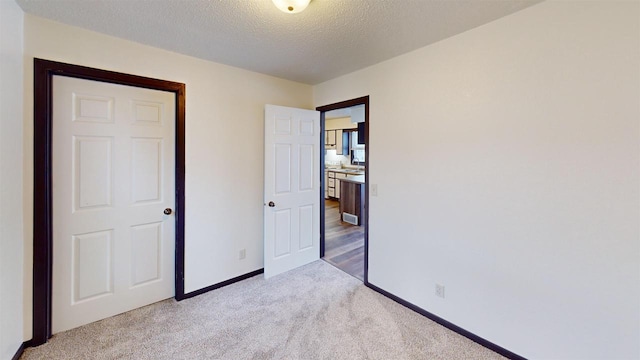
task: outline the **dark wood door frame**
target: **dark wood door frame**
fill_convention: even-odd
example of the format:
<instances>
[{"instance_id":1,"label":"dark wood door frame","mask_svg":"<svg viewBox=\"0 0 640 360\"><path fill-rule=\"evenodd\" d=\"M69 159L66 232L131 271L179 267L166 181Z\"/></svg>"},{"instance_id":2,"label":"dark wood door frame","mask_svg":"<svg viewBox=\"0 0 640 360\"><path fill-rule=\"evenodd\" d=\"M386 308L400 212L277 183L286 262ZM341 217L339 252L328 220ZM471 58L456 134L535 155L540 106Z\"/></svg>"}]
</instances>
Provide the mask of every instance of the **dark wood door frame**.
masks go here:
<instances>
[{"instance_id":1,"label":"dark wood door frame","mask_svg":"<svg viewBox=\"0 0 640 360\"><path fill-rule=\"evenodd\" d=\"M53 247L52 224L52 189L51 174L52 144L52 81L54 75L64 76L171 92L175 94L176 147L175 153L175 297L178 301L184 298L184 225L185 205L184 198L185 176L185 84L57 62L34 58L34 202L33 225L33 336L28 345L35 346L45 343L51 336L52 294L52 253Z\"/></svg>"},{"instance_id":2,"label":"dark wood door frame","mask_svg":"<svg viewBox=\"0 0 640 360\"><path fill-rule=\"evenodd\" d=\"M364 105L365 111L365 119L364 123L365 133L365 142L367 149L367 153L365 159L365 201L364 210L365 214L364 229L364 284L368 286L368 260L369 206L369 163L370 158L369 129L369 96L362 97L331 104L317 107L316 110L321 112L320 116L321 130L320 134L321 138L320 165L321 182L320 197L320 257L324 257L325 249L325 212L324 191L325 187L324 172L325 149L324 145L325 119L325 112L340 109L347 108L359 105Z\"/></svg>"}]
</instances>

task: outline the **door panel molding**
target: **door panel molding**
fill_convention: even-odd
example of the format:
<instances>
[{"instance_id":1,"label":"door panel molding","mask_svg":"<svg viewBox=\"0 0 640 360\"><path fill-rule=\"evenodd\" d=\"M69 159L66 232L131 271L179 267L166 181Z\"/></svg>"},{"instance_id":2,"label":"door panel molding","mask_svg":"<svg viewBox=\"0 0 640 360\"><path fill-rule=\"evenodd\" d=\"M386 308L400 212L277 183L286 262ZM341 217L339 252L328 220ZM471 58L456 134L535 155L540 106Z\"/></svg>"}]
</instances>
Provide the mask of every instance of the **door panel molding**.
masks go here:
<instances>
[{"instance_id":1,"label":"door panel molding","mask_svg":"<svg viewBox=\"0 0 640 360\"><path fill-rule=\"evenodd\" d=\"M264 113L265 139L264 148L265 152L264 161L265 168L264 179L264 276L268 278L290 270L319 259L319 204L314 191L319 188L319 156L314 156L319 150L320 113L315 111L266 104Z\"/></svg>"},{"instance_id":2,"label":"door panel molding","mask_svg":"<svg viewBox=\"0 0 640 360\"><path fill-rule=\"evenodd\" d=\"M185 173L185 84L181 83L121 73L35 58L34 63L34 180L33 245L33 335L30 345L35 346L43 344L51 337L52 291L52 257L53 247L52 224L52 179L51 175L52 151L52 81L54 75L70 77L171 92L175 94L175 133L176 139L175 154L175 300L184 300L184 226L185 204L184 199Z\"/></svg>"}]
</instances>

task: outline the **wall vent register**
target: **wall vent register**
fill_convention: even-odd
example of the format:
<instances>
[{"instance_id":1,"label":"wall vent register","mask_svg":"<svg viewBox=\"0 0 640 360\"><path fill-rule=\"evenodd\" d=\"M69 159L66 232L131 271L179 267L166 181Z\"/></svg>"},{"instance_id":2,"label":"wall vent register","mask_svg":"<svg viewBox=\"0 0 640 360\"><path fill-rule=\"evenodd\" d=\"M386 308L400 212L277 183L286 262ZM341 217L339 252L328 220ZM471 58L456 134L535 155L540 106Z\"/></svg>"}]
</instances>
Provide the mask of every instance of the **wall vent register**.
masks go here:
<instances>
[{"instance_id":1,"label":"wall vent register","mask_svg":"<svg viewBox=\"0 0 640 360\"><path fill-rule=\"evenodd\" d=\"M358 222L358 216L344 212L343 211L342 217L343 221L357 226L359 225Z\"/></svg>"}]
</instances>

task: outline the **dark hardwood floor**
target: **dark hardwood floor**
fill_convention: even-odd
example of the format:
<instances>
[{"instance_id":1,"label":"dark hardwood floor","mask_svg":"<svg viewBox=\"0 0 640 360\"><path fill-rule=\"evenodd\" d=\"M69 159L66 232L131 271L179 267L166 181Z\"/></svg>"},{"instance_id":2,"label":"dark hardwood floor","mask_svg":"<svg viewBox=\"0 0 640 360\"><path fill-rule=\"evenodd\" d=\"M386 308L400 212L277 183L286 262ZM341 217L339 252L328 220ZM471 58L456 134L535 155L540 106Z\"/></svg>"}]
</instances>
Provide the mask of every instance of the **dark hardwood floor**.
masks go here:
<instances>
[{"instance_id":1,"label":"dark hardwood floor","mask_svg":"<svg viewBox=\"0 0 640 360\"><path fill-rule=\"evenodd\" d=\"M325 200L325 255L323 259L334 266L351 275L363 281L364 279L364 226L357 226L342 222L339 212L339 202L334 200Z\"/></svg>"}]
</instances>

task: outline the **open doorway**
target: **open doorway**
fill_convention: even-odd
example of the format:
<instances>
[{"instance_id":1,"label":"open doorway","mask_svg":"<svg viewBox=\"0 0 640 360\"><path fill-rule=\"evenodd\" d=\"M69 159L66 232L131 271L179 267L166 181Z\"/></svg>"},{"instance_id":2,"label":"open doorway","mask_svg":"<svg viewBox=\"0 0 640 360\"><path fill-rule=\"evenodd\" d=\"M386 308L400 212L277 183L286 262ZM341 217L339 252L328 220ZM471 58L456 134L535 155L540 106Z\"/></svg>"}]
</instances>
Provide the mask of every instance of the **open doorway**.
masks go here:
<instances>
[{"instance_id":1,"label":"open doorway","mask_svg":"<svg viewBox=\"0 0 640 360\"><path fill-rule=\"evenodd\" d=\"M321 112L321 123L323 138L321 142L321 174L323 174L321 196L321 258L334 266L366 283L367 279L368 221L368 189L367 185L368 165L367 147L368 115L368 96L316 108Z\"/></svg>"}]
</instances>

